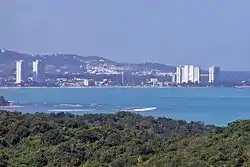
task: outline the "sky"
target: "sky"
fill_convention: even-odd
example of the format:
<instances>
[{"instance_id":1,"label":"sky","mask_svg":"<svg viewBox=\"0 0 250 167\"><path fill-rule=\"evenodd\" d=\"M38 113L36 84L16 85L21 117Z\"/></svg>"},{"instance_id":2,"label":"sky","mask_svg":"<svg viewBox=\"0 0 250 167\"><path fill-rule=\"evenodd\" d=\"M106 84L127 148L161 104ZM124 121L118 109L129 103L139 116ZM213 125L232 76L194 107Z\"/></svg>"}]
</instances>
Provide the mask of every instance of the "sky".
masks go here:
<instances>
[{"instance_id":1,"label":"sky","mask_svg":"<svg viewBox=\"0 0 250 167\"><path fill-rule=\"evenodd\" d=\"M85 56L101 56L115 61L132 63L155 62L171 65L190 64L198 65L203 68L207 68L212 64L219 66L223 69L228 70L250 70L250 12L249 8L250 4L250 0L242 0L238 1L234 0L0 0L0 47L24 53L36 54L73 53Z\"/></svg>"}]
</instances>

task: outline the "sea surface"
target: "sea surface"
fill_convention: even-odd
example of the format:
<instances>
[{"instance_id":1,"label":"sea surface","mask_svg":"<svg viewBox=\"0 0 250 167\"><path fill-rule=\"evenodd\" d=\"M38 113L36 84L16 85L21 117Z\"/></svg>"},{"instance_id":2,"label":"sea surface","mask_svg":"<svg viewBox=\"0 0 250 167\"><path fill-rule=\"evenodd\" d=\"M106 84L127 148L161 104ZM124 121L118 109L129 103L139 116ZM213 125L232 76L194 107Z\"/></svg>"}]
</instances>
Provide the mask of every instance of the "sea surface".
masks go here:
<instances>
[{"instance_id":1,"label":"sea surface","mask_svg":"<svg viewBox=\"0 0 250 167\"><path fill-rule=\"evenodd\" d=\"M0 95L4 96L6 99L12 102L13 107L8 108L8 110L19 111L24 113L45 112L68 112L76 114L97 113L114 113L123 110L139 113L146 116L165 117L190 121L201 121L207 124L215 124L221 126L227 125L230 122L240 119L250 119L250 89L222 88L5 88L7 89L0 88Z\"/></svg>"}]
</instances>

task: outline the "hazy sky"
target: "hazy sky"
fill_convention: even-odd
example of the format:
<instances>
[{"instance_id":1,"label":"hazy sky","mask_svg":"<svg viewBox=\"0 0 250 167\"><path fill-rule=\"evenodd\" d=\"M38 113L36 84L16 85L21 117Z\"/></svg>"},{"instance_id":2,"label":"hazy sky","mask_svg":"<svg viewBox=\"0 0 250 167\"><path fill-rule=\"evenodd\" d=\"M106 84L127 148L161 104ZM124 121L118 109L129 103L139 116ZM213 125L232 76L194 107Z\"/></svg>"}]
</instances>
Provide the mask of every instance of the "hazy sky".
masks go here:
<instances>
[{"instance_id":1,"label":"hazy sky","mask_svg":"<svg viewBox=\"0 0 250 167\"><path fill-rule=\"evenodd\" d=\"M171 65L186 64L197 64L204 68L212 64L220 65L223 69L235 69L250 70L250 0L0 0L0 47L27 53L55 53L59 52L68 53L76 53L85 56L100 56L121 62L144 62L148 61L159 62Z\"/></svg>"}]
</instances>

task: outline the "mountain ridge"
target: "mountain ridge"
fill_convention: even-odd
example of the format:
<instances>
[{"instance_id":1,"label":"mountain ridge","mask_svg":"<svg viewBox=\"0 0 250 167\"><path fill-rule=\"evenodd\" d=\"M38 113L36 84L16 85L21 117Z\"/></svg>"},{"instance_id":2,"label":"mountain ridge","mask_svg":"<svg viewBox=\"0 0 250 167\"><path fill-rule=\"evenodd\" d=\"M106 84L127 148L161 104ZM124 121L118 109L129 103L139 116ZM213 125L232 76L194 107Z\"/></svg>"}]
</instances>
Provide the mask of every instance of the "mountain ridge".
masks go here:
<instances>
[{"instance_id":1,"label":"mountain ridge","mask_svg":"<svg viewBox=\"0 0 250 167\"><path fill-rule=\"evenodd\" d=\"M48 74L83 74L88 73L89 70L96 71L102 71L100 72L107 71L103 74L117 74L122 71L127 72L125 71L138 72L147 72L158 71L172 73L176 72L176 67L174 66L166 65L162 63L155 62L135 63L126 63L118 62L99 56L83 56L76 54L67 53L67 54L60 53L54 54L46 54L42 55L38 54L31 54L21 53L5 49L0 49L0 76L13 76L15 73L15 61L20 60L24 60L29 62L31 67L31 62L35 60L43 60L45 64L45 72ZM243 80L250 80L250 71L221 71L221 79L226 82L239 82ZM201 72L206 74L209 72L206 70L201 70Z\"/></svg>"},{"instance_id":2,"label":"mountain ridge","mask_svg":"<svg viewBox=\"0 0 250 167\"><path fill-rule=\"evenodd\" d=\"M95 67L98 66L115 67L120 68L121 71L132 70L130 71L143 70L157 70L162 71L173 72L175 71L175 67L159 63L148 63L150 62L137 64L135 63L123 63L117 62L98 56L83 56L75 54L62 54L64 53L56 54L34 55L7 50L1 49L0 56L0 70L4 72L8 73L12 73L15 69L15 61L20 60L28 61L30 63L35 60L43 60L47 68L46 72L51 73L49 72L51 71L47 69L53 67L57 69L64 68L72 73L77 72L81 74L84 71L81 69L87 66L91 66ZM2 66L2 70L1 69Z\"/></svg>"}]
</instances>

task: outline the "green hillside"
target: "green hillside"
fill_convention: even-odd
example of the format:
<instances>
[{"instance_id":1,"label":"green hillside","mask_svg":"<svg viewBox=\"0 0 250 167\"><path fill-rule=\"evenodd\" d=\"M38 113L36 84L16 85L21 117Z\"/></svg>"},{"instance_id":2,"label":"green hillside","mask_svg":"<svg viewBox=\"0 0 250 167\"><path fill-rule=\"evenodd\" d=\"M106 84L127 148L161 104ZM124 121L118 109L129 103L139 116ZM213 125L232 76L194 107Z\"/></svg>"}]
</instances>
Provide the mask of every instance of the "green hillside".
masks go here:
<instances>
[{"instance_id":1,"label":"green hillside","mask_svg":"<svg viewBox=\"0 0 250 167\"><path fill-rule=\"evenodd\" d=\"M138 156L144 167L150 166L163 167L182 167L231 166L239 167L242 166L249 166L250 162L250 132L250 121L237 121L224 128L213 126L206 126L199 122L194 122L188 123L184 121L162 118L144 117L140 115L126 112L121 112L114 114L90 114L81 116L77 116L66 113L50 114L44 114L40 113L32 114L23 114L15 112L0 111L0 167L15 166L21 167L30 166L38 167L43 166L63 166L110 167L137 166Z\"/></svg>"}]
</instances>

